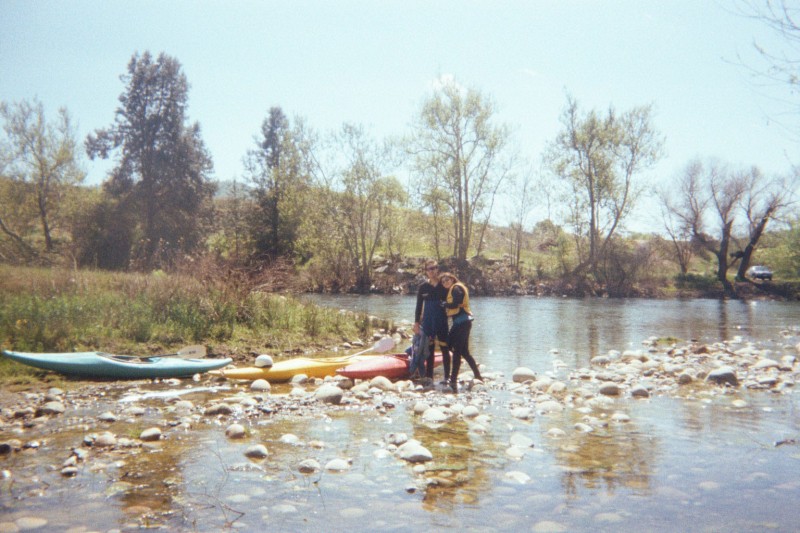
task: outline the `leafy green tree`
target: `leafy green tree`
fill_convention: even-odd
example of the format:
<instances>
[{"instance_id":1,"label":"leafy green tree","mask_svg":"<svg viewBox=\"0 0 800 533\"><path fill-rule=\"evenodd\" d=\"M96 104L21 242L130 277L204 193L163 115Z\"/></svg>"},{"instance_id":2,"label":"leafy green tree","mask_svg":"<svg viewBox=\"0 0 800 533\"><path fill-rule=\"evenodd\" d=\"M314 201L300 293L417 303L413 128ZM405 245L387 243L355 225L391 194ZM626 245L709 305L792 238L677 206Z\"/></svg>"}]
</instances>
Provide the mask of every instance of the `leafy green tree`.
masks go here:
<instances>
[{"instance_id":1,"label":"leafy green tree","mask_svg":"<svg viewBox=\"0 0 800 533\"><path fill-rule=\"evenodd\" d=\"M325 162L315 156L314 172L317 180L317 192L318 202L313 209L322 215L317 226L317 234L326 236L315 240L319 248L333 250L334 246L339 249L340 255L346 257L355 279L355 288L360 292L369 292L372 283L371 264L377 250L387 236L388 226L395 218L393 214L405 201L405 191L397 179L387 173L392 163L392 153L390 144L376 142L359 126L345 124L339 133L332 138L331 150Z\"/></svg>"},{"instance_id":2,"label":"leafy green tree","mask_svg":"<svg viewBox=\"0 0 800 533\"><path fill-rule=\"evenodd\" d=\"M120 98L113 125L88 136L85 145L90 157L108 158L112 152L117 152L116 165L105 185L106 192L118 201L117 207L135 219L135 238L131 259L144 269L167 265L177 254L190 252L197 248L204 236L204 223L209 220L214 185L210 180L212 162L201 138L199 124L187 124L188 83L178 60L162 53L154 60L148 51L140 56L137 52L130 60L127 71L121 78L126 87Z\"/></svg>"},{"instance_id":3,"label":"leafy green tree","mask_svg":"<svg viewBox=\"0 0 800 533\"><path fill-rule=\"evenodd\" d=\"M120 208L120 200L102 191L93 192L93 196L97 196L78 217L74 225L73 236L76 260L82 265L111 270L123 269L130 264L134 238L134 229L136 224L135 215L132 211Z\"/></svg>"},{"instance_id":4,"label":"leafy green tree","mask_svg":"<svg viewBox=\"0 0 800 533\"><path fill-rule=\"evenodd\" d=\"M252 186L251 192L255 202L255 208L251 224L257 255L269 257L289 256L294 254L299 229L305 210L305 198L310 182L310 177L305 167L301 150L288 120L280 107L272 107L261 128L261 136L255 139L257 148L248 151L245 161L246 175Z\"/></svg>"},{"instance_id":5,"label":"leafy green tree","mask_svg":"<svg viewBox=\"0 0 800 533\"><path fill-rule=\"evenodd\" d=\"M14 104L0 103L0 117L3 121L4 136L0 141L0 177L3 182L0 188L0 230L27 256L35 254L37 247L29 242L28 236L34 224L38 224L46 253L54 251L54 231L66 217L67 211L64 200L70 188L82 182L85 175L78 162L75 132L66 108L60 109L56 121L48 122L41 102L35 100L31 102L24 101Z\"/></svg>"},{"instance_id":6,"label":"leafy green tree","mask_svg":"<svg viewBox=\"0 0 800 533\"><path fill-rule=\"evenodd\" d=\"M604 116L593 110L587 113L581 113L577 101L569 96L567 106L562 116L563 130L549 147L545 157L555 174L568 185L571 211L570 218L577 237L588 239L588 251L579 246L581 260L573 273L577 275L589 270L596 279L600 277L598 267L611 241L633 208L643 188L637 182L638 174L653 165L661 155L663 140L653 127L651 106L637 107L621 114L610 108Z\"/></svg>"},{"instance_id":7,"label":"leafy green tree","mask_svg":"<svg viewBox=\"0 0 800 533\"><path fill-rule=\"evenodd\" d=\"M509 155L509 130L505 125L494 125L495 111L492 102L477 90L463 88L453 80L447 80L424 102L414 125L414 131L408 146L421 200L433 215L437 216L440 202L444 200L452 216L453 255L460 260L465 260L473 243L475 222L486 225L490 217L495 197L511 167L512 159Z\"/></svg>"}]
</instances>

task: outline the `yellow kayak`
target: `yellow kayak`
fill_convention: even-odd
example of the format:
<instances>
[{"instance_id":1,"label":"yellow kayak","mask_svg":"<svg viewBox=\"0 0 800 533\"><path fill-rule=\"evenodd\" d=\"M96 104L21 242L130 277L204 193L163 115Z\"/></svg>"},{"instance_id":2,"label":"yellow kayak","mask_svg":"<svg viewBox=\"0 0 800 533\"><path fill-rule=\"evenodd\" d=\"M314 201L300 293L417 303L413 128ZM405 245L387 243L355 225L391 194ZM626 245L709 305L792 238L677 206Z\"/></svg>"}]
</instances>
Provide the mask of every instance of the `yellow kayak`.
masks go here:
<instances>
[{"instance_id":1,"label":"yellow kayak","mask_svg":"<svg viewBox=\"0 0 800 533\"><path fill-rule=\"evenodd\" d=\"M274 363L272 367L247 367L221 370L220 374L230 379L247 380L265 379L271 382L289 381L295 375L304 374L310 378L315 377L323 377L335 374L336 370L355 362L372 356L349 355L345 356L318 358L299 357Z\"/></svg>"}]
</instances>

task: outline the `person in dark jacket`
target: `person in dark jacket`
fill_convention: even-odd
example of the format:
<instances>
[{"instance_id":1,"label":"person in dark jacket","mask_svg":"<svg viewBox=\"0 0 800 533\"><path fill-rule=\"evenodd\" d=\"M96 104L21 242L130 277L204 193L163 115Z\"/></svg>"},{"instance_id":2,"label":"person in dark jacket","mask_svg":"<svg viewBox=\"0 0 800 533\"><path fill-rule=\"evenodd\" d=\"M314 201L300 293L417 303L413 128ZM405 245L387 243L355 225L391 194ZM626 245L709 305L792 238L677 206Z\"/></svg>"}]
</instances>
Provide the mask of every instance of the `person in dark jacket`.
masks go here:
<instances>
[{"instance_id":1,"label":"person in dark jacket","mask_svg":"<svg viewBox=\"0 0 800 533\"><path fill-rule=\"evenodd\" d=\"M447 272L440 275L440 282L447 291L447 295L442 304L446 311L448 317L452 322L448 337L448 343L453 353L452 366L449 384L454 393L458 391L458 375L462 358L467 362L474 374L474 379L483 380L478 365L470 353L469 346L469 339L471 331L473 317L469 303L469 293L467 287L457 279L454 274Z\"/></svg>"},{"instance_id":2,"label":"person in dark jacket","mask_svg":"<svg viewBox=\"0 0 800 533\"><path fill-rule=\"evenodd\" d=\"M450 354L447 342L448 332L448 325L446 311L442 308L441 303L446 297L447 291L439 281L439 267L436 261L431 260L426 262L425 270L428 280L418 288L413 330L416 335L422 332L430 339L429 343L428 360L425 371L427 378L433 378L435 350L437 344L443 356L444 377L446 382L450 367Z\"/></svg>"}]
</instances>

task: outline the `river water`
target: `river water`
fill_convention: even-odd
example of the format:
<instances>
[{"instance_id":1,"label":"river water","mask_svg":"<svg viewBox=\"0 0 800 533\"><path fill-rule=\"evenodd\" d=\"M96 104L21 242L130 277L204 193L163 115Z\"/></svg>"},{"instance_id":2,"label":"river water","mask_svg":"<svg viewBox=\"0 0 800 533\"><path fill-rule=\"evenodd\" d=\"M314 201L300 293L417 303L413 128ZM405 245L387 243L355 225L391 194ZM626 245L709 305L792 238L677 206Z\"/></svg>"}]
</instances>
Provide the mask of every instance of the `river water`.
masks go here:
<instances>
[{"instance_id":1,"label":"river water","mask_svg":"<svg viewBox=\"0 0 800 533\"><path fill-rule=\"evenodd\" d=\"M800 433L799 393L738 390L730 394L618 399L606 415L625 413L630 421L599 426L592 433L573 430L586 416L575 409L522 421L508 415L516 397L501 387L487 397L430 393L427 402L474 402L488 419L480 426L459 420L439 426L425 424L411 413L413 402L378 400L300 416L257 415L214 419L178 412L178 398L197 405L249 392L246 384L209 382L205 377L200 383L108 383L91 402L77 403L60 420L0 431L0 442L13 437L37 446L0 458L0 531L10 531L34 516L48 521L43 531L132 531L147 528L174 531L639 531L797 531L800 517ZM560 378L610 350L640 350L644 339L654 337L711 342L739 338L770 348L775 358L795 352L800 339L800 305L780 302L723 302L708 300L622 300L535 298L474 298L473 355L501 381L507 381L519 365ZM166 439L131 452L124 449L92 451L73 478L60 475L62 464L89 434L107 430L120 437L134 437L149 426L161 426ZM313 296L314 302L409 323L413 317L414 298L395 296ZM388 434L404 434L421 442L434 455L425 475L438 477L437 486L422 486L413 466L385 452ZM305 459L350 461L345 472L298 473L297 464ZM270 450L267 460L246 459L242 449L259 442ZM248 428L244 441L226 438L225 426L237 420ZM99 427L89 421L108 410L117 418ZM289 385L273 386L272 396L289 394ZM564 439L549 438L552 428L565 430ZM521 439L532 445L523 449L509 444Z\"/></svg>"},{"instance_id":2,"label":"river water","mask_svg":"<svg viewBox=\"0 0 800 533\"><path fill-rule=\"evenodd\" d=\"M714 342L737 337L782 345L787 343L786 334L800 335L800 304L789 302L757 301L729 301L698 299L673 300L617 299L574 299L514 297L500 298L474 298L473 310L476 316L472 329L471 348L477 359L492 369L509 373L518 366L524 366L540 371L552 370L551 350L559 350L558 358L573 367L587 366L591 358L609 351L641 348L642 341L650 337L672 337L682 341L695 339L704 342ZM394 319L399 325L413 321L416 298L407 296L315 296L313 300L324 305L363 312L380 317Z\"/></svg>"}]
</instances>

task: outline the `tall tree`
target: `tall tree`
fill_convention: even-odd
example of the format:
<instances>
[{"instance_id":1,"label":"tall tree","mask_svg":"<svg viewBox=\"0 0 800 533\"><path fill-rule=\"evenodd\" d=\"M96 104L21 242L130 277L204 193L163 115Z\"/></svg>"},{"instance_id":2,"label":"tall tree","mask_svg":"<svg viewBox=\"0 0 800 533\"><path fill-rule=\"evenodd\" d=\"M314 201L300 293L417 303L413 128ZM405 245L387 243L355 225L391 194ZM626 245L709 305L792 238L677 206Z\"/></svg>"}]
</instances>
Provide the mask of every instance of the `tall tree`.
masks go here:
<instances>
[{"instance_id":1,"label":"tall tree","mask_svg":"<svg viewBox=\"0 0 800 533\"><path fill-rule=\"evenodd\" d=\"M392 163L390 144L376 141L369 136L363 127L345 123L341 130L332 140L333 152L325 164L316 159L315 173L318 180L320 204L315 209L324 213L323 225L317 230L329 240L323 245L328 249L333 244L329 237L334 236L355 275L355 288L360 292L368 292L372 283L371 265L377 250L387 235L388 224L396 218L391 215L405 199L405 192L398 180L388 174Z\"/></svg>"},{"instance_id":2,"label":"tall tree","mask_svg":"<svg viewBox=\"0 0 800 533\"><path fill-rule=\"evenodd\" d=\"M704 165L699 161L692 161L687 166L672 197L663 194L662 199L669 200L664 207L682 222L683 231L691 234L693 240L697 245L714 254L717 259L717 278L723 286L725 297L736 297L735 288L726 275L732 263L738 260L730 252L736 216L736 209L740 202L746 189L746 183L741 174L734 173L718 162L714 161Z\"/></svg>"},{"instance_id":3,"label":"tall tree","mask_svg":"<svg viewBox=\"0 0 800 533\"><path fill-rule=\"evenodd\" d=\"M511 159L508 155L509 130L506 126L493 124L495 111L492 102L477 90L463 88L453 80L445 80L423 104L415 123L409 146L421 199L435 216L440 199L445 198L452 217L453 255L460 260L465 260L473 243L474 233L473 225L478 221L487 222L490 218L495 195L511 167Z\"/></svg>"},{"instance_id":4,"label":"tall tree","mask_svg":"<svg viewBox=\"0 0 800 533\"><path fill-rule=\"evenodd\" d=\"M521 275L521 257L524 239L530 213L534 205L537 182L532 171L528 171L519 177L514 184L511 206L513 218L510 225L511 233L511 250L512 268L514 268L518 276Z\"/></svg>"},{"instance_id":5,"label":"tall tree","mask_svg":"<svg viewBox=\"0 0 800 533\"><path fill-rule=\"evenodd\" d=\"M176 254L190 252L200 244L203 236L203 224L210 215L210 201L215 189L210 179L212 162L201 138L199 124L187 124L188 83L178 60L162 53L154 60L148 51L140 56L137 52L130 60L127 71L121 78L126 87L120 98L113 125L88 136L85 145L90 157L108 158L112 152L117 152L117 163L104 189L119 202L119 208L135 214L137 238L134 257L142 268L153 268L169 262Z\"/></svg>"},{"instance_id":6,"label":"tall tree","mask_svg":"<svg viewBox=\"0 0 800 533\"><path fill-rule=\"evenodd\" d=\"M259 255L273 257L292 255L295 251L297 235L305 209L304 197L310 183L310 177L304 166L301 151L297 144L295 133L291 128L288 120L280 107L272 107L261 128L261 136L255 139L257 148L250 150L245 158L246 175L253 186L252 194L256 203L252 227L255 237L256 251Z\"/></svg>"},{"instance_id":7,"label":"tall tree","mask_svg":"<svg viewBox=\"0 0 800 533\"><path fill-rule=\"evenodd\" d=\"M5 179L3 200L0 206L0 230L25 251L32 252L35 248L26 241L26 220L37 220L46 252L52 252L54 248L53 231L59 220L59 214L65 211L63 199L69 188L83 181L85 175L77 162L76 137L67 109L59 109L57 121L47 122L41 101L24 101L12 104L0 103L0 116L3 121L4 136L0 141L0 175Z\"/></svg>"},{"instance_id":8,"label":"tall tree","mask_svg":"<svg viewBox=\"0 0 800 533\"><path fill-rule=\"evenodd\" d=\"M793 203L793 184L798 177L769 179L754 167L746 171L733 171L716 160L705 164L696 159L687 165L675 190L662 192L661 201L664 209L681 235L691 235L692 243L713 254L717 260L717 278L723 286L725 296L736 298L736 287L727 277L728 271L738 263L737 278L743 279L753 254L769 222L782 216ZM742 250L736 250L736 231L738 227L746 233L745 244Z\"/></svg>"},{"instance_id":9,"label":"tall tree","mask_svg":"<svg viewBox=\"0 0 800 533\"><path fill-rule=\"evenodd\" d=\"M663 140L652 124L652 110L650 106L637 107L619 114L612 107L603 117L594 110L582 115L576 100L569 96L567 106L562 116L563 130L549 147L545 157L555 174L568 183L572 214L571 221L578 236L588 239L588 247L574 273L579 275L588 269L597 278L599 265L613 237L633 208L643 188L637 182L640 173L654 164L660 158Z\"/></svg>"},{"instance_id":10,"label":"tall tree","mask_svg":"<svg viewBox=\"0 0 800 533\"><path fill-rule=\"evenodd\" d=\"M780 218L789 207L794 204L796 187L798 176L797 171L790 177L781 177L770 179L763 175L759 168L753 167L747 172L743 174L744 190L741 201L742 208L746 221L746 243L741 253L741 258L736 278L745 280L745 274L750 265L753 254L770 221Z\"/></svg>"}]
</instances>

